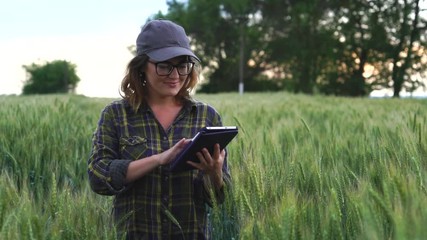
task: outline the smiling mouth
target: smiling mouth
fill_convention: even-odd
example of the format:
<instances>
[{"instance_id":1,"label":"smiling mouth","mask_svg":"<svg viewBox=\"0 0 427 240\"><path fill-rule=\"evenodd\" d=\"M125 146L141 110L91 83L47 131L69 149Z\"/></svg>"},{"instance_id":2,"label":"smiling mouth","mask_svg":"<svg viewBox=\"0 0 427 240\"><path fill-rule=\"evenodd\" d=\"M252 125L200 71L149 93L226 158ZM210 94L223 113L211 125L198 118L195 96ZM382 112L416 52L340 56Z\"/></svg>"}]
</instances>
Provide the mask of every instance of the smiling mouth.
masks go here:
<instances>
[{"instance_id":1,"label":"smiling mouth","mask_svg":"<svg viewBox=\"0 0 427 240\"><path fill-rule=\"evenodd\" d=\"M164 82L165 85L171 86L175 86L179 85L179 81L173 81L171 82Z\"/></svg>"}]
</instances>

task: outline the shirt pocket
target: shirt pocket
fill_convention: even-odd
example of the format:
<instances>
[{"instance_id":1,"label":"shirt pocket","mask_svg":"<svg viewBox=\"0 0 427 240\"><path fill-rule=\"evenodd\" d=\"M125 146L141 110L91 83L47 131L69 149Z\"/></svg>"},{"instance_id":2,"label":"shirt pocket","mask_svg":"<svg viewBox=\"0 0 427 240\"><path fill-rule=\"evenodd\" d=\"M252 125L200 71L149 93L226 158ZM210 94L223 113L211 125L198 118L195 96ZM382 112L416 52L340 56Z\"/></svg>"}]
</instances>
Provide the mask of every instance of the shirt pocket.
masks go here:
<instances>
[{"instance_id":1,"label":"shirt pocket","mask_svg":"<svg viewBox=\"0 0 427 240\"><path fill-rule=\"evenodd\" d=\"M124 159L136 160L141 158L148 148L147 139L143 137L137 136L131 136L127 137L121 137L120 140L120 147L121 157Z\"/></svg>"}]
</instances>

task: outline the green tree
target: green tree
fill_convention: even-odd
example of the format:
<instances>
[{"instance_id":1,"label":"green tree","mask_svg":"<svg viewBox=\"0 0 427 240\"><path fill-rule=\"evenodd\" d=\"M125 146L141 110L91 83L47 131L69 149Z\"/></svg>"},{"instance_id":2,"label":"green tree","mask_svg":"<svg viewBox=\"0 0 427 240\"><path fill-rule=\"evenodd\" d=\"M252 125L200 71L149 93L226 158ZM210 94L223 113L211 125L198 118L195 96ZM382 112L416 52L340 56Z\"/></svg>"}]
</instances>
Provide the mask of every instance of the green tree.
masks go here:
<instances>
[{"instance_id":1,"label":"green tree","mask_svg":"<svg viewBox=\"0 0 427 240\"><path fill-rule=\"evenodd\" d=\"M403 0L403 3L394 5L390 8L394 17L393 18L392 27L393 31L390 31L390 37L396 39L393 50L391 54L393 68L392 69L391 78L393 89L393 97L399 97L400 93L403 89L410 91L415 89L424 84L420 80L421 76L425 77L426 65L421 63L421 58L426 56L427 42L426 37L427 24L426 19L422 19L420 15L420 1L418 0L411 1L407 0ZM416 76L421 73L420 77Z\"/></svg>"},{"instance_id":2,"label":"green tree","mask_svg":"<svg viewBox=\"0 0 427 240\"><path fill-rule=\"evenodd\" d=\"M387 35L384 24L382 13L384 9L384 5L382 1L367 1L363 0L355 1L349 0L347 1L336 1L331 3L331 10L327 21L330 25L335 41L331 48L333 53L329 55L324 60L328 63L328 67L325 69L320 77L319 85L321 92L338 95L353 96L366 96L372 89L372 85L367 83L366 67L380 61L384 61L384 53L390 50L390 45L387 41Z\"/></svg>"},{"instance_id":3,"label":"green tree","mask_svg":"<svg viewBox=\"0 0 427 240\"><path fill-rule=\"evenodd\" d=\"M324 59L329 58L334 41L332 29L329 28L330 23L325 22L324 17L329 11L330 5L329 0L305 0L295 1L273 0L266 0L261 6L262 20L263 29L265 33L265 39L268 43L267 49L268 61L274 65L277 65L282 72L286 82L291 85L294 92L313 93L321 70L325 68L326 60Z\"/></svg>"},{"instance_id":4,"label":"green tree","mask_svg":"<svg viewBox=\"0 0 427 240\"><path fill-rule=\"evenodd\" d=\"M208 81L203 84L201 91L206 92L237 91L240 77L239 72L242 72L245 85L245 90L257 90L259 86L256 84L260 74L266 69L261 64L265 62L263 53L266 45L262 40L262 33L259 29L259 19L257 18L258 6L256 1L248 0L190 0L185 3L178 1L168 1L169 9L166 15L160 13L154 18L164 18L172 20L183 26L190 37L195 51L201 59L205 67L204 71L204 75ZM240 71L243 62L242 71Z\"/></svg>"},{"instance_id":5,"label":"green tree","mask_svg":"<svg viewBox=\"0 0 427 240\"><path fill-rule=\"evenodd\" d=\"M65 93L74 92L77 85L80 80L76 73L76 65L64 60L55 60L55 61L44 63L46 64L38 64L24 65L23 67L26 71L29 77L24 84L23 91L23 95L30 94L40 94L61 93Z\"/></svg>"},{"instance_id":6,"label":"green tree","mask_svg":"<svg viewBox=\"0 0 427 240\"><path fill-rule=\"evenodd\" d=\"M393 88L395 97L398 97L401 90L412 91L423 85L422 80L425 75L426 66L423 62L426 57L426 19L420 16L419 0L411 0L397 1L393 0L383 1L351 0L332 0L324 3L326 10L318 23L310 26L317 26L321 37L324 34L325 38L316 37L315 46L327 46L331 51L323 51L320 56L321 62L321 71L316 73L317 87L322 93L348 96L365 96L375 89ZM332 42L327 36L335 38ZM291 56L296 56L291 51ZM300 66L302 61L297 61ZM289 43L293 41L285 40Z\"/></svg>"}]
</instances>

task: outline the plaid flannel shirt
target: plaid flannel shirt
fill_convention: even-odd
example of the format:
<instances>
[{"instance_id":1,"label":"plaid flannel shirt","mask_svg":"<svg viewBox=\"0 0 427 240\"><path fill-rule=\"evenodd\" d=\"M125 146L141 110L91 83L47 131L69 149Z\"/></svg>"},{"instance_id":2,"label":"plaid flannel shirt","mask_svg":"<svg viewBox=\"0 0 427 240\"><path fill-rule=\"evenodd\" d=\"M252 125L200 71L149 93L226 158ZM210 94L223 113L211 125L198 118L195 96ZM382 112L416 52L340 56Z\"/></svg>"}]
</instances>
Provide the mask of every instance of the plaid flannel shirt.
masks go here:
<instances>
[{"instance_id":1,"label":"plaid flannel shirt","mask_svg":"<svg viewBox=\"0 0 427 240\"><path fill-rule=\"evenodd\" d=\"M210 227L207 217L208 205L212 206L213 202L222 203L224 199L224 188L230 184L230 177L225 158L223 168L224 187L216 189L207 185L201 172L197 170L176 173L168 171L168 166L162 166L157 168L150 173L130 184L124 184L128 165L132 161L160 153L170 148L182 138L192 138L203 126L221 126L222 124L220 116L215 109L206 104L192 100L188 100L169 129L165 130L160 125L149 107L143 104L136 114L126 100L119 100L110 104L103 110L96 130L93 136L92 152L88 162L88 171L91 188L98 194L115 196L112 211L114 221L122 233L126 234L127 239L210 239Z\"/></svg>"}]
</instances>

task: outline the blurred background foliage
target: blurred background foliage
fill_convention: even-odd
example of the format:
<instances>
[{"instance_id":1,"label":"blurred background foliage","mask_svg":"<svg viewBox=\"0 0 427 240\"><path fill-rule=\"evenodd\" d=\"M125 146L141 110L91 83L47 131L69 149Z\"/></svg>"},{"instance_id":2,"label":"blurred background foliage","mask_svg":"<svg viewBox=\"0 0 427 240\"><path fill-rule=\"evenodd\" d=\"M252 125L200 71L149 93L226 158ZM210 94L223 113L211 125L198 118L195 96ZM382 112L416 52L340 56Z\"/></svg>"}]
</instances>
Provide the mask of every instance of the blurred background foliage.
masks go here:
<instances>
[{"instance_id":1,"label":"blurred background foliage","mask_svg":"<svg viewBox=\"0 0 427 240\"><path fill-rule=\"evenodd\" d=\"M341 96L365 96L374 90L385 89L392 90L394 97L398 97L402 91L409 92L425 87L427 56L427 11L423 6L427 3L423 0L260 0L197 0L179 1L168 1L169 8L167 13L160 12L152 17L172 20L183 26L192 40L194 50L202 60L205 82L198 91L210 93L236 91L240 83L244 83L245 91L265 91L286 90L297 93L313 94L318 93Z\"/></svg>"}]
</instances>

